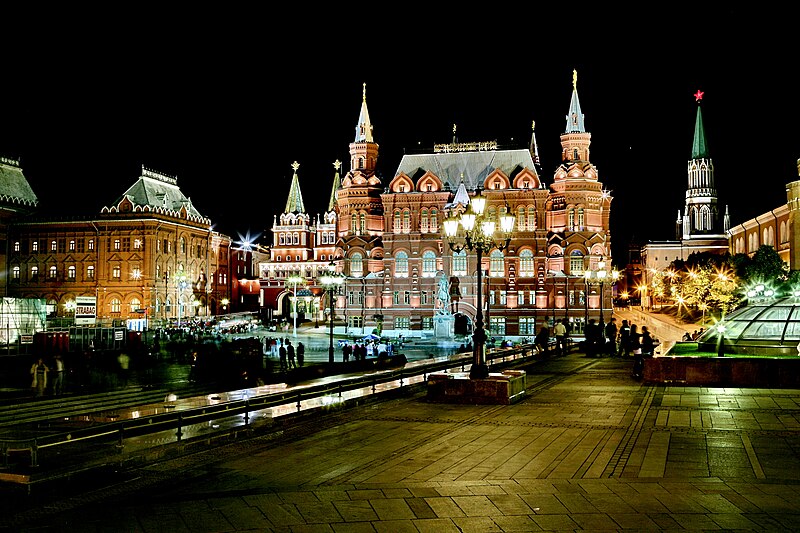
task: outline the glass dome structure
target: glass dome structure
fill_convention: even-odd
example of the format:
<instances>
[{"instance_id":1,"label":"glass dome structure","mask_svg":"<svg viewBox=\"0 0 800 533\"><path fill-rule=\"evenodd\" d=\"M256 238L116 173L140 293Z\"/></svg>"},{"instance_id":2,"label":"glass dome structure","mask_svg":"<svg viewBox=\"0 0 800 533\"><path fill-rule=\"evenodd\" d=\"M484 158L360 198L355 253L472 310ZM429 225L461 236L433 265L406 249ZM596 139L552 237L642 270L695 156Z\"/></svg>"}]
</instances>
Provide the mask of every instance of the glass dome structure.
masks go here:
<instances>
[{"instance_id":1,"label":"glass dome structure","mask_svg":"<svg viewBox=\"0 0 800 533\"><path fill-rule=\"evenodd\" d=\"M777 298L761 298L733 312L716 325L705 332L698 339L698 349L702 351L717 351L720 325L724 328L724 353L746 354L766 356L798 356L800 352L800 296L788 296Z\"/></svg>"}]
</instances>

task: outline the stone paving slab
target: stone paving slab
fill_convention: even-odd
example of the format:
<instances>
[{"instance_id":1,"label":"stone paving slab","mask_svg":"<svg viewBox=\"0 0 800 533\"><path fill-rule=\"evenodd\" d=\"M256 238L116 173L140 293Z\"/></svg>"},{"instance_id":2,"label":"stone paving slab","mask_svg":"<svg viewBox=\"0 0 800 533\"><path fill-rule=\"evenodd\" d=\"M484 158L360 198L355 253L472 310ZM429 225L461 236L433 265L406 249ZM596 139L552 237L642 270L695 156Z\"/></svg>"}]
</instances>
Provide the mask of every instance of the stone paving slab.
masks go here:
<instances>
[{"instance_id":1,"label":"stone paving slab","mask_svg":"<svg viewBox=\"0 0 800 533\"><path fill-rule=\"evenodd\" d=\"M311 420L303 430L281 438L254 438L141 468L129 483L78 494L64 494L44 505L7 494L0 504L0 524L13 530L60 531L128 531L423 532L689 530L789 531L800 528L800 390L684 387L643 384L630 378L631 361L614 358L589 359L573 353L567 357L540 361L523 369L531 376L524 400L512 405L457 405L426 402L424 390L405 398L354 407L317 426Z\"/></svg>"}]
</instances>

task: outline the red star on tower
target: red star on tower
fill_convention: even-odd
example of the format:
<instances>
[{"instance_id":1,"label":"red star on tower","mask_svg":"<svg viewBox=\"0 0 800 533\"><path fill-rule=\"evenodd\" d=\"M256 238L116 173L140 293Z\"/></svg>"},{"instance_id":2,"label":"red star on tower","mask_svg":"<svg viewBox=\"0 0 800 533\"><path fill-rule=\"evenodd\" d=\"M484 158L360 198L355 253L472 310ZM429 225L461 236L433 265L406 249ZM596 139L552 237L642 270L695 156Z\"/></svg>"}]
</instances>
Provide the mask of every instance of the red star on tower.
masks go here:
<instances>
[{"instance_id":1,"label":"red star on tower","mask_svg":"<svg viewBox=\"0 0 800 533\"><path fill-rule=\"evenodd\" d=\"M701 100L702 100L704 93L703 91L698 90L694 95L696 99L697 103L698 102Z\"/></svg>"}]
</instances>

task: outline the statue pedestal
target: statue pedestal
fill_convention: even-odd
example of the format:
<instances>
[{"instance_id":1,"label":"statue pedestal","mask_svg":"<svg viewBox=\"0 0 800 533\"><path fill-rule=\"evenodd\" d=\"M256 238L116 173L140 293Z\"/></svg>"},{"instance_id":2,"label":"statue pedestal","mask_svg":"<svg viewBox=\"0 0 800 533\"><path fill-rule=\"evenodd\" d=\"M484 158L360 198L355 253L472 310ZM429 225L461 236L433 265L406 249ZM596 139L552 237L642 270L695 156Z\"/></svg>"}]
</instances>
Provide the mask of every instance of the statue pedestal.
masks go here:
<instances>
[{"instance_id":1,"label":"statue pedestal","mask_svg":"<svg viewBox=\"0 0 800 533\"><path fill-rule=\"evenodd\" d=\"M524 399L526 387L526 371L505 370L499 373L490 373L487 378L471 379L468 372L457 372L451 373L445 372L433 373L429 375L427 383L427 401L434 403L481 404L509 405Z\"/></svg>"},{"instance_id":2,"label":"statue pedestal","mask_svg":"<svg viewBox=\"0 0 800 533\"><path fill-rule=\"evenodd\" d=\"M454 317L451 315L440 315L436 314L434 317L434 338L438 339L453 340L454 338Z\"/></svg>"}]
</instances>

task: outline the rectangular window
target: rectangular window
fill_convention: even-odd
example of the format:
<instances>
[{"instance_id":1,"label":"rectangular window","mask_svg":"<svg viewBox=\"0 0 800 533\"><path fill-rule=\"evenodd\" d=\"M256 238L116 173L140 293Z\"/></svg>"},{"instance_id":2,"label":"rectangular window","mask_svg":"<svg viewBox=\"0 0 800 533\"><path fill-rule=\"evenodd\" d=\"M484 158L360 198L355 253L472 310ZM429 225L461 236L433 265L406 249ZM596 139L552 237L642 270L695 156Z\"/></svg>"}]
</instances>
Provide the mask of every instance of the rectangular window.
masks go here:
<instances>
[{"instance_id":1,"label":"rectangular window","mask_svg":"<svg viewBox=\"0 0 800 533\"><path fill-rule=\"evenodd\" d=\"M504 306L507 305L507 291L505 290L501 290L500 293L500 305Z\"/></svg>"},{"instance_id":2,"label":"rectangular window","mask_svg":"<svg viewBox=\"0 0 800 533\"><path fill-rule=\"evenodd\" d=\"M36 240L35 240L31 242L31 249L33 253L37 253L39 249L39 242Z\"/></svg>"},{"instance_id":3,"label":"rectangular window","mask_svg":"<svg viewBox=\"0 0 800 533\"><path fill-rule=\"evenodd\" d=\"M112 277L117 280L121 279L121 266L117 265L113 267L112 272Z\"/></svg>"},{"instance_id":4,"label":"rectangular window","mask_svg":"<svg viewBox=\"0 0 800 533\"><path fill-rule=\"evenodd\" d=\"M88 249L89 251L93 251L95 248L93 239L89 239L88 244Z\"/></svg>"},{"instance_id":5,"label":"rectangular window","mask_svg":"<svg viewBox=\"0 0 800 533\"><path fill-rule=\"evenodd\" d=\"M58 253L66 253L66 240L62 238L58 240Z\"/></svg>"},{"instance_id":6,"label":"rectangular window","mask_svg":"<svg viewBox=\"0 0 800 533\"><path fill-rule=\"evenodd\" d=\"M142 248L142 240L137 238L137 239L134 240L134 249L139 250Z\"/></svg>"},{"instance_id":7,"label":"rectangular window","mask_svg":"<svg viewBox=\"0 0 800 533\"><path fill-rule=\"evenodd\" d=\"M399 304L400 302L400 300L399 291L394 291L393 294L393 303L395 304Z\"/></svg>"},{"instance_id":8,"label":"rectangular window","mask_svg":"<svg viewBox=\"0 0 800 533\"><path fill-rule=\"evenodd\" d=\"M113 250L118 251L122 250L121 249L121 240L119 239L114 239L113 244Z\"/></svg>"},{"instance_id":9,"label":"rectangular window","mask_svg":"<svg viewBox=\"0 0 800 533\"><path fill-rule=\"evenodd\" d=\"M403 299L403 303L407 305L410 304L410 291L404 291Z\"/></svg>"},{"instance_id":10,"label":"rectangular window","mask_svg":"<svg viewBox=\"0 0 800 533\"><path fill-rule=\"evenodd\" d=\"M122 239L122 251L127 252L131 251L130 250L130 238L125 237L127 238Z\"/></svg>"},{"instance_id":11,"label":"rectangular window","mask_svg":"<svg viewBox=\"0 0 800 533\"><path fill-rule=\"evenodd\" d=\"M536 322L535 317L519 317L519 335L536 335Z\"/></svg>"},{"instance_id":12,"label":"rectangular window","mask_svg":"<svg viewBox=\"0 0 800 533\"><path fill-rule=\"evenodd\" d=\"M95 275L95 270L93 265L89 265L88 264L86 273L87 279L91 280L94 279Z\"/></svg>"},{"instance_id":13,"label":"rectangular window","mask_svg":"<svg viewBox=\"0 0 800 533\"><path fill-rule=\"evenodd\" d=\"M349 316L348 319L348 324L350 328L363 328L364 326L364 318L361 316Z\"/></svg>"},{"instance_id":14,"label":"rectangular window","mask_svg":"<svg viewBox=\"0 0 800 533\"><path fill-rule=\"evenodd\" d=\"M395 317L395 330L410 330L410 317Z\"/></svg>"},{"instance_id":15,"label":"rectangular window","mask_svg":"<svg viewBox=\"0 0 800 533\"><path fill-rule=\"evenodd\" d=\"M73 239L72 238L69 242L69 251L76 251L76 241Z\"/></svg>"},{"instance_id":16,"label":"rectangular window","mask_svg":"<svg viewBox=\"0 0 800 533\"><path fill-rule=\"evenodd\" d=\"M50 251L54 251L53 252L57 251L57 241L52 239L50 247Z\"/></svg>"},{"instance_id":17,"label":"rectangular window","mask_svg":"<svg viewBox=\"0 0 800 533\"><path fill-rule=\"evenodd\" d=\"M13 248L15 252L19 252L20 250L20 243L19 241L15 241L13 247Z\"/></svg>"},{"instance_id":18,"label":"rectangular window","mask_svg":"<svg viewBox=\"0 0 800 533\"><path fill-rule=\"evenodd\" d=\"M428 291L423 291L425 290L421 291L421 295L420 299L421 305L427 305L428 303Z\"/></svg>"},{"instance_id":19,"label":"rectangular window","mask_svg":"<svg viewBox=\"0 0 800 533\"><path fill-rule=\"evenodd\" d=\"M506 326L505 317L499 316L490 316L490 330L491 334L499 336L505 336L506 332Z\"/></svg>"},{"instance_id":20,"label":"rectangular window","mask_svg":"<svg viewBox=\"0 0 800 533\"><path fill-rule=\"evenodd\" d=\"M425 330L432 330L433 328L433 317L429 316L426 316L422 318L422 328Z\"/></svg>"}]
</instances>

